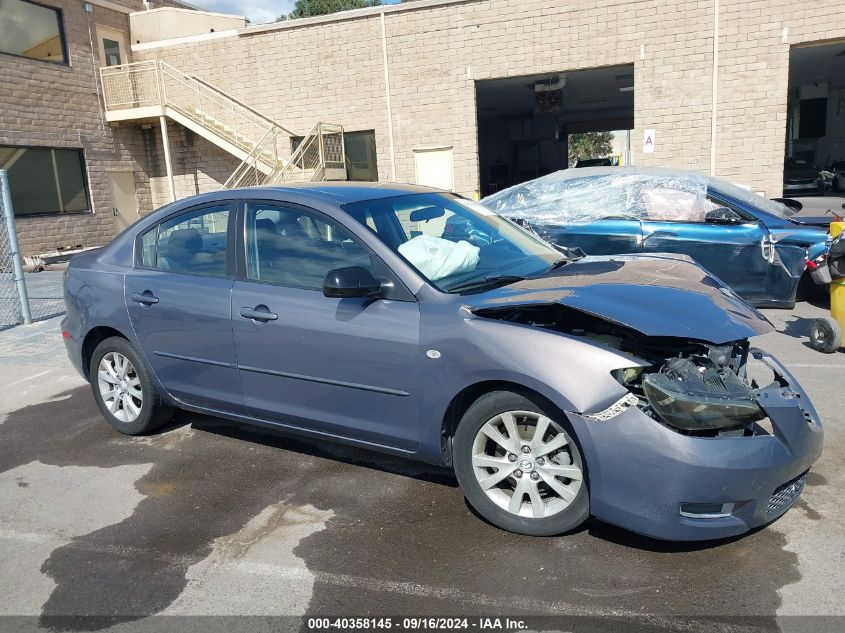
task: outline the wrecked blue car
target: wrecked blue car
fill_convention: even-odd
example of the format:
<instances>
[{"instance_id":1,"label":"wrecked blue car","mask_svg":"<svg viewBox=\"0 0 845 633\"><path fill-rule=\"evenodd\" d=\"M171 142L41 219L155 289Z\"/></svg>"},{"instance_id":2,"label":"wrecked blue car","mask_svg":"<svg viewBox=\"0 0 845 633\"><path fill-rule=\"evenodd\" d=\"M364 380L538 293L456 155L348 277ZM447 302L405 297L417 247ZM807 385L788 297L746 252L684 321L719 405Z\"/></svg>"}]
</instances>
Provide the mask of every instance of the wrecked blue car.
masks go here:
<instances>
[{"instance_id":1,"label":"wrecked blue car","mask_svg":"<svg viewBox=\"0 0 845 633\"><path fill-rule=\"evenodd\" d=\"M221 191L176 202L138 221L103 249L73 258L65 278L66 315L61 328L71 362L89 382L102 416L122 434L148 434L163 425L177 408L419 460L453 469L469 503L491 524L531 536L558 534L577 529L590 516L657 538L695 540L733 536L778 518L800 497L807 471L821 454L822 424L802 387L779 362L748 340L773 329L767 319L685 255L581 257L563 252L477 203L416 186L319 184Z\"/></svg>"},{"instance_id":2,"label":"wrecked blue car","mask_svg":"<svg viewBox=\"0 0 845 633\"><path fill-rule=\"evenodd\" d=\"M704 176L697 172L651 168L616 167L563 170L504 190L485 199L483 203L491 209L529 226L548 242L567 247L578 247L590 255L649 253L675 253L688 255L754 306L792 308L796 301L812 293L814 284L810 272L816 262L822 262L829 247L826 227L809 226L792 209L721 179Z\"/></svg>"}]
</instances>

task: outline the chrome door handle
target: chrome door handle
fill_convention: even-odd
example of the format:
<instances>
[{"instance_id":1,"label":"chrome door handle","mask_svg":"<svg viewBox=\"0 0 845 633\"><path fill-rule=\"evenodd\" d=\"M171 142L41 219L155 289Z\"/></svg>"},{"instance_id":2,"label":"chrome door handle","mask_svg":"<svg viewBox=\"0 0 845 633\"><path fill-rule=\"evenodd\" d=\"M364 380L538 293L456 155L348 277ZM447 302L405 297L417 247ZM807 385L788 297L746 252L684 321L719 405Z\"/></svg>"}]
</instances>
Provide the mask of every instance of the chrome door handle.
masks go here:
<instances>
[{"instance_id":1,"label":"chrome door handle","mask_svg":"<svg viewBox=\"0 0 845 633\"><path fill-rule=\"evenodd\" d=\"M240 315L241 317L263 322L277 320L278 316L276 313L270 312L269 308L265 305L259 305L253 308L244 307L240 309Z\"/></svg>"},{"instance_id":2,"label":"chrome door handle","mask_svg":"<svg viewBox=\"0 0 845 633\"><path fill-rule=\"evenodd\" d=\"M158 303L159 299L153 295L150 291L147 290L142 293L135 293L131 295L132 301L146 305L152 305Z\"/></svg>"}]
</instances>

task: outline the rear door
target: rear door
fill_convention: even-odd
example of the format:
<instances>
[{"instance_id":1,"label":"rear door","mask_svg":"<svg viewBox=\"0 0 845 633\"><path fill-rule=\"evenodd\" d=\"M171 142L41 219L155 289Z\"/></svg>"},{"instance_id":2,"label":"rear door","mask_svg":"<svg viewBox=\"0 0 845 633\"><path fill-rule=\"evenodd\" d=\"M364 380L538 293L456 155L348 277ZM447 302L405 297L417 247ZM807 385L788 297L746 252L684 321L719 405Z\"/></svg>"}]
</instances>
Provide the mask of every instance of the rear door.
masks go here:
<instances>
[{"instance_id":1,"label":"rear door","mask_svg":"<svg viewBox=\"0 0 845 633\"><path fill-rule=\"evenodd\" d=\"M231 294L233 281L235 205L231 201L194 207L162 222L139 237L136 266L125 276L125 298L132 325L143 352L165 389L178 399L190 404L237 413L243 413L243 396L237 369L231 322Z\"/></svg>"},{"instance_id":2,"label":"rear door","mask_svg":"<svg viewBox=\"0 0 845 633\"><path fill-rule=\"evenodd\" d=\"M557 225L544 225L536 228L539 235L549 242L567 247L579 247L589 255L639 254L642 250L641 227L640 221L633 219L607 217L598 221L581 224Z\"/></svg>"},{"instance_id":3,"label":"rear door","mask_svg":"<svg viewBox=\"0 0 845 633\"><path fill-rule=\"evenodd\" d=\"M537 220L530 222L539 235L548 241L566 247L579 247L589 255L635 254L641 252L642 232L638 216L630 203L631 191L629 179L618 177L614 172L589 177L569 179L556 184L553 202L538 205Z\"/></svg>"}]
</instances>

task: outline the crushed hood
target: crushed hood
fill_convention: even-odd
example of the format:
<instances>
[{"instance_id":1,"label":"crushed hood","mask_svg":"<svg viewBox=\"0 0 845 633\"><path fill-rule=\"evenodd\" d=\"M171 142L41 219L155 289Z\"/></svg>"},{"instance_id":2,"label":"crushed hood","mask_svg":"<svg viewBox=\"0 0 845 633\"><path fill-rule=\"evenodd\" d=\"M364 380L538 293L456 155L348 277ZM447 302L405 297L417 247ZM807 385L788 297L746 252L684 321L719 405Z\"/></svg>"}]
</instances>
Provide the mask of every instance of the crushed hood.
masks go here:
<instances>
[{"instance_id":1,"label":"crushed hood","mask_svg":"<svg viewBox=\"0 0 845 633\"><path fill-rule=\"evenodd\" d=\"M466 298L470 311L482 316L485 312L504 309L559 304L629 327L648 336L680 337L720 344L770 332L774 328L765 317L685 255L645 255L631 256L589 257L567 265L544 276L525 280Z\"/></svg>"}]
</instances>

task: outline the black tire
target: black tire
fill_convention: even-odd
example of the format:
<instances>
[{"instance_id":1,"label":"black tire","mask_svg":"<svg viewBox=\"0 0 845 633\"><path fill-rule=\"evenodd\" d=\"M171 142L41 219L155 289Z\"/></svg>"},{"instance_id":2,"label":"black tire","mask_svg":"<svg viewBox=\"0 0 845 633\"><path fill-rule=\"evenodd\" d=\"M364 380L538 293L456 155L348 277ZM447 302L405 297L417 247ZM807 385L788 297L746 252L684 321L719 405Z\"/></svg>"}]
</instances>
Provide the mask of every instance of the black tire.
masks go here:
<instances>
[{"instance_id":1,"label":"black tire","mask_svg":"<svg viewBox=\"0 0 845 633\"><path fill-rule=\"evenodd\" d=\"M841 186L838 178L834 178L832 185L832 190L835 192L840 192L841 188Z\"/></svg>"},{"instance_id":2,"label":"black tire","mask_svg":"<svg viewBox=\"0 0 845 633\"><path fill-rule=\"evenodd\" d=\"M810 343L812 348L823 353L832 353L836 351L840 348L842 341L842 331L838 322L831 318L823 318L812 321L810 328Z\"/></svg>"},{"instance_id":3,"label":"black tire","mask_svg":"<svg viewBox=\"0 0 845 633\"><path fill-rule=\"evenodd\" d=\"M113 428L125 435L138 435L150 432L166 423L173 414L173 408L166 404L153 387L149 371L138 353L129 341L120 337L112 337L99 342L92 355L89 368L90 382L95 400L102 414ZM140 410L135 418L130 421L120 419L110 410L101 393L98 369L103 358L109 353L117 353L128 359L139 381L142 396Z\"/></svg>"},{"instance_id":4,"label":"black tire","mask_svg":"<svg viewBox=\"0 0 845 633\"><path fill-rule=\"evenodd\" d=\"M477 512L494 525L510 532L535 536L557 535L574 530L589 517L590 511L587 471L580 446L568 420L546 400L533 394L513 391L496 391L485 394L469 407L459 423L453 439L453 458L456 475L468 502ZM572 464L581 470L582 478L576 495L565 508L554 514L539 518L518 515L499 505L491 499L481 486L475 473L473 462L474 445L480 430L490 421L504 413L513 411L533 412L551 419L558 427L554 430L565 435L567 442L565 450ZM518 480L514 477L509 477L502 482L504 487L515 486ZM527 508L532 510L529 497ZM538 457L536 464L538 471L540 462ZM498 471L487 469L494 474ZM521 418L527 423L529 418ZM544 480L538 484L544 486Z\"/></svg>"}]
</instances>

